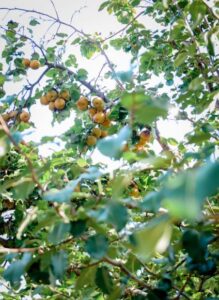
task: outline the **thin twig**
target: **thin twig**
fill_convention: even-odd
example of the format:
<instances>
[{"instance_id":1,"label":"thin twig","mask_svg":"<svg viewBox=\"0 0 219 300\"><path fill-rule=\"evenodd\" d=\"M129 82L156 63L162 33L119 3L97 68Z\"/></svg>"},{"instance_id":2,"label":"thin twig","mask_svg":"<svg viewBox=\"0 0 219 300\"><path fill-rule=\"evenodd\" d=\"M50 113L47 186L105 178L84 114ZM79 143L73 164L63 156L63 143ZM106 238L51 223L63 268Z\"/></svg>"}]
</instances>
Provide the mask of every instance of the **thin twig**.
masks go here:
<instances>
[{"instance_id":1,"label":"thin twig","mask_svg":"<svg viewBox=\"0 0 219 300\"><path fill-rule=\"evenodd\" d=\"M143 14L144 14L144 11L141 12L134 17L133 20L131 20L128 24L118 31L110 35L103 40L103 42L104 42L112 38L121 33L125 30L137 19Z\"/></svg>"},{"instance_id":2,"label":"thin twig","mask_svg":"<svg viewBox=\"0 0 219 300\"><path fill-rule=\"evenodd\" d=\"M27 248L10 248L0 247L0 253L22 253L31 252L31 253L35 252L39 250L39 247Z\"/></svg>"},{"instance_id":3,"label":"thin twig","mask_svg":"<svg viewBox=\"0 0 219 300\"><path fill-rule=\"evenodd\" d=\"M163 151L170 151L170 149L168 145L161 140L160 133L158 129L156 122L155 125L155 130L156 138L161 147L162 147Z\"/></svg>"},{"instance_id":4,"label":"thin twig","mask_svg":"<svg viewBox=\"0 0 219 300\"><path fill-rule=\"evenodd\" d=\"M88 34L86 34L82 31L78 29L74 26L63 21L57 18L50 15L49 14L34 10L35 9L27 9L15 7L14 8L0 7L0 10L14 11L18 11L28 13L36 14L41 16L46 17L50 19L68 27L74 30L84 37L89 38L89 40L91 40Z\"/></svg>"},{"instance_id":5,"label":"thin twig","mask_svg":"<svg viewBox=\"0 0 219 300\"><path fill-rule=\"evenodd\" d=\"M119 80L113 65L105 51L101 45L99 43L99 48L101 52L101 53L105 58L110 69L111 70L115 80L122 91L125 91L125 89L120 81L121 80Z\"/></svg>"},{"instance_id":6,"label":"thin twig","mask_svg":"<svg viewBox=\"0 0 219 300\"><path fill-rule=\"evenodd\" d=\"M33 91L35 86L40 83L40 82L48 71L49 71L50 67L47 67L42 73L37 80L33 83L29 83L29 87L28 85L26 88L29 92L28 98L27 101L30 97L31 98Z\"/></svg>"},{"instance_id":7,"label":"thin twig","mask_svg":"<svg viewBox=\"0 0 219 300\"><path fill-rule=\"evenodd\" d=\"M139 284L139 285L144 287L148 289L151 289L151 287L143 281L138 278L129 271L120 261L116 261L111 259L107 257L104 257L103 260L104 261L116 267L120 268L121 271L132 279Z\"/></svg>"},{"instance_id":8,"label":"thin twig","mask_svg":"<svg viewBox=\"0 0 219 300\"><path fill-rule=\"evenodd\" d=\"M97 84L97 82L103 70L106 65L106 63L104 63L101 68L96 79L95 78L94 86L98 85Z\"/></svg>"},{"instance_id":9,"label":"thin twig","mask_svg":"<svg viewBox=\"0 0 219 300\"><path fill-rule=\"evenodd\" d=\"M59 17L58 12L53 1L54 0L50 0L51 3L54 9L57 19L59 20Z\"/></svg>"},{"instance_id":10,"label":"thin twig","mask_svg":"<svg viewBox=\"0 0 219 300\"><path fill-rule=\"evenodd\" d=\"M180 298L180 297L184 291L191 278L192 274L193 273L189 273L187 277L185 282L182 287L179 291L179 292L178 296L173 300L179 300Z\"/></svg>"}]
</instances>

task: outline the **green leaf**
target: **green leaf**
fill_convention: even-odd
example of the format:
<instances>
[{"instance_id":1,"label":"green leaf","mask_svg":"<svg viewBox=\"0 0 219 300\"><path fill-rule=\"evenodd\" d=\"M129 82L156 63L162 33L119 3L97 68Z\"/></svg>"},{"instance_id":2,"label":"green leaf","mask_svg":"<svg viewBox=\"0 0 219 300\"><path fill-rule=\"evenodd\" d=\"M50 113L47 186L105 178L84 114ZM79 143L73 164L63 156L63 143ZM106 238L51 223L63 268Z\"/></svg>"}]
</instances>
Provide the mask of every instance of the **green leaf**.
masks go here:
<instances>
[{"instance_id":1,"label":"green leaf","mask_svg":"<svg viewBox=\"0 0 219 300\"><path fill-rule=\"evenodd\" d=\"M97 147L100 152L104 155L109 157L112 158L118 159L121 156L123 147L125 142L130 138L131 132L130 128L127 126L126 126L122 128L119 133L105 138L101 140L97 143Z\"/></svg>"},{"instance_id":2,"label":"green leaf","mask_svg":"<svg viewBox=\"0 0 219 300\"><path fill-rule=\"evenodd\" d=\"M74 237L78 237L82 235L86 230L87 226L86 228L86 221L82 220L77 220L79 221L73 221L69 224L71 224L70 232Z\"/></svg>"},{"instance_id":3,"label":"green leaf","mask_svg":"<svg viewBox=\"0 0 219 300\"><path fill-rule=\"evenodd\" d=\"M142 229L138 230L134 233L134 244L133 249L136 254L142 259L145 261L152 257L156 252L162 253L166 250L169 245L172 230L169 216L165 215L162 216L154 219L153 219L146 224Z\"/></svg>"},{"instance_id":4,"label":"green leaf","mask_svg":"<svg viewBox=\"0 0 219 300\"><path fill-rule=\"evenodd\" d=\"M12 191L16 199L27 199L30 194L31 194L34 189L35 185L36 184L32 182L32 178L23 178L23 182L16 186Z\"/></svg>"},{"instance_id":5,"label":"green leaf","mask_svg":"<svg viewBox=\"0 0 219 300\"><path fill-rule=\"evenodd\" d=\"M187 52L181 52L183 53L179 53L175 59L174 62L175 67L179 67L183 62L184 64L184 62L186 59L188 55Z\"/></svg>"},{"instance_id":6,"label":"green leaf","mask_svg":"<svg viewBox=\"0 0 219 300\"><path fill-rule=\"evenodd\" d=\"M117 72L115 76L113 76L113 78L117 77L123 82L131 82L133 77L133 71L131 70L127 70L129 71L123 71Z\"/></svg>"},{"instance_id":7,"label":"green leaf","mask_svg":"<svg viewBox=\"0 0 219 300\"><path fill-rule=\"evenodd\" d=\"M53 229L49 234L48 239L49 242L53 244L58 244L64 240L65 239L66 239L69 234L70 228L70 224L63 223L59 223L55 225Z\"/></svg>"},{"instance_id":8,"label":"green leaf","mask_svg":"<svg viewBox=\"0 0 219 300\"><path fill-rule=\"evenodd\" d=\"M123 94L121 101L122 105L129 110L132 115L133 115L136 122L144 124L149 124L151 123L160 117L166 117L167 113L167 102L168 98L165 94L162 96L156 98L156 99L149 95L147 95L140 93L134 93L128 94L128 93L124 95Z\"/></svg>"},{"instance_id":9,"label":"green leaf","mask_svg":"<svg viewBox=\"0 0 219 300\"><path fill-rule=\"evenodd\" d=\"M26 266L27 266L31 259L32 255L31 253L25 253L21 259L11 263L8 268L4 271L3 276L5 280L9 281L12 285L20 283L21 279L21 276L24 275Z\"/></svg>"},{"instance_id":10,"label":"green leaf","mask_svg":"<svg viewBox=\"0 0 219 300\"><path fill-rule=\"evenodd\" d=\"M132 0L131 3L132 6L134 7L140 4L141 0Z\"/></svg>"},{"instance_id":11,"label":"green leaf","mask_svg":"<svg viewBox=\"0 0 219 300\"><path fill-rule=\"evenodd\" d=\"M18 27L18 23L11 20L7 23L8 28L10 29L14 29Z\"/></svg>"},{"instance_id":12,"label":"green leaf","mask_svg":"<svg viewBox=\"0 0 219 300\"><path fill-rule=\"evenodd\" d=\"M110 1L106 1L102 3L99 8L98 11L102 11L104 8L108 6L109 3L110 5Z\"/></svg>"},{"instance_id":13,"label":"green leaf","mask_svg":"<svg viewBox=\"0 0 219 300\"><path fill-rule=\"evenodd\" d=\"M152 212L156 213L159 209L161 205L161 203L163 196L162 192L152 192L150 193L144 197L143 201L139 204L141 208L141 209Z\"/></svg>"},{"instance_id":14,"label":"green leaf","mask_svg":"<svg viewBox=\"0 0 219 300\"><path fill-rule=\"evenodd\" d=\"M0 99L0 102L9 104L10 105L15 101L16 97L15 93L14 95L6 96L6 98Z\"/></svg>"},{"instance_id":15,"label":"green leaf","mask_svg":"<svg viewBox=\"0 0 219 300\"><path fill-rule=\"evenodd\" d=\"M72 67L71 66L77 67L77 60L75 55L71 54L67 57L69 58L65 61L65 65L68 67Z\"/></svg>"},{"instance_id":16,"label":"green leaf","mask_svg":"<svg viewBox=\"0 0 219 300\"><path fill-rule=\"evenodd\" d=\"M31 26L35 26L39 24L40 24L36 19L32 19L29 23Z\"/></svg>"},{"instance_id":17,"label":"green leaf","mask_svg":"<svg viewBox=\"0 0 219 300\"><path fill-rule=\"evenodd\" d=\"M104 174L104 171L101 169L95 166L92 166L85 171L87 172L80 175L79 179L94 180L98 179L98 178Z\"/></svg>"},{"instance_id":18,"label":"green leaf","mask_svg":"<svg viewBox=\"0 0 219 300\"><path fill-rule=\"evenodd\" d=\"M192 17L193 24L193 28L197 27L203 20L203 19L205 16L207 7L206 6L202 1L198 0L194 0L190 5L189 9Z\"/></svg>"},{"instance_id":19,"label":"green leaf","mask_svg":"<svg viewBox=\"0 0 219 300\"><path fill-rule=\"evenodd\" d=\"M80 80L86 80L88 78L88 74L87 70L83 69L79 69L77 72L77 78Z\"/></svg>"},{"instance_id":20,"label":"green leaf","mask_svg":"<svg viewBox=\"0 0 219 300\"><path fill-rule=\"evenodd\" d=\"M92 257L96 259L100 259L105 256L106 253L108 249L108 240L104 235L98 234L93 236L92 236L87 240L85 249L89 254Z\"/></svg>"},{"instance_id":21,"label":"green leaf","mask_svg":"<svg viewBox=\"0 0 219 300\"><path fill-rule=\"evenodd\" d=\"M173 138L168 138L167 141L170 145L175 146L179 145L178 144L177 140Z\"/></svg>"},{"instance_id":22,"label":"green leaf","mask_svg":"<svg viewBox=\"0 0 219 300\"><path fill-rule=\"evenodd\" d=\"M62 38L69 36L68 35L68 34L60 32L59 32L55 35Z\"/></svg>"},{"instance_id":23,"label":"green leaf","mask_svg":"<svg viewBox=\"0 0 219 300\"><path fill-rule=\"evenodd\" d=\"M206 197L209 197L216 193L219 189L219 162L215 162L213 163L209 163L197 170L196 189L196 196L199 202L202 203L206 200Z\"/></svg>"},{"instance_id":24,"label":"green leaf","mask_svg":"<svg viewBox=\"0 0 219 300\"><path fill-rule=\"evenodd\" d=\"M96 272L95 282L96 284L104 294L110 294L112 292L113 288L113 281L111 276L109 272L109 269L105 266L98 268Z\"/></svg>"},{"instance_id":25,"label":"green leaf","mask_svg":"<svg viewBox=\"0 0 219 300\"><path fill-rule=\"evenodd\" d=\"M79 182L81 180L77 179L70 182L66 185L66 187L60 190L56 190L54 189L47 192L43 194L43 198L48 201L52 202L56 202L61 203L68 202L71 200L73 192L75 188Z\"/></svg>"},{"instance_id":26,"label":"green leaf","mask_svg":"<svg viewBox=\"0 0 219 300\"><path fill-rule=\"evenodd\" d=\"M123 195L124 190L127 189L130 184L132 180L132 175L133 174L125 172L127 173L118 174L117 172L117 176L113 179L112 184L112 199L115 200L116 200L122 197Z\"/></svg>"},{"instance_id":27,"label":"green leaf","mask_svg":"<svg viewBox=\"0 0 219 300\"><path fill-rule=\"evenodd\" d=\"M20 143L23 139L23 134L22 133L17 131L18 132L13 132L12 135L13 139L16 143L16 144Z\"/></svg>"},{"instance_id":28,"label":"green leaf","mask_svg":"<svg viewBox=\"0 0 219 300\"><path fill-rule=\"evenodd\" d=\"M165 185L163 192L163 196L162 205L168 209L169 213L175 217L183 219L184 218L190 219L199 218L201 214L202 207L206 197L210 196L217 192L219 184L219 162L209 163L202 167L198 169L181 173L174 177L169 179Z\"/></svg>"},{"instance_id":29,"label":"green leaf","mask_svg":"<svg viewBox=\"0 0 219 300\"><path fill-rule=\"evenodd\" d=\"M82 55L83 56L87 58L88 59L90 59L95 53L96 51L97 53L98 49L95 43L92 42L88 40L88 41L85 40L81 42L80 50Z\"/></svg>"},{"instance_id":30,"label":"green leaf","mask_svg":"<svg viewBox=\"0 0 219 300\"><path fill-rule=\"evenodd\" d=\"M53 255L52 254L51 261L51 266L52 272L56 279L62 279L67 268L68 264L67 257L67 253L64 251L62 250L57 253Z\"/></svg>"},{"instance_id":31,"label":"green leaf","mask_svg":"<svg viewBox=\"0 0 219 300\"><path fill-rule=\"evenodd\" d=\"M95 266L91 267L89 267L82 270L79 277L77 278L76 285L75 285L77 290L81 290L82 289L86 286L93 286L95 282L95 276L97 267Z\"/></svg>"},{"instance_id":32,"label":"green leaf","mask_svg":"<svg viewBox=\"0 0 219 300\"><path fill-rule=\"evenodd\" d=\"M124 39L122 38L116 38L118 39L110 40L110 45L113 47L117 50L119 50L123 47L124 43Z\"/></svg>"},{"instance_id":33,"label":"green leaf","mask_svg":"<svg viewBox=\"0 0 219 300\"><path fill-rule=\"evenodd\" d=\"M78 100L80 96L80 90L75 87L74 87L70 89L70 94L72 99L74 100Z\"/></svg>"},{"instance_id":34,"label":"green leaf","mask_svg":"<svg viewBox=\"0 0 219 300\"><path fill-rule=\"evenodd\" d=\"M53 68L51 69L46 72L46 76L52 78L56 77L59 73L60 73L58 69Z\"/></svg>"},{"instance_id":35,"label":"green leaf","mask_svg":"<svg viewBox=\"0 0 219 300\"><path fill-rule=\"evenodd\" d=\"M122 291L120 287L116 287L110 294L107 298L107 300L114 300L121 299Z\"/></svg>"},{"instance_id":36,"label":"green leaf","mask_svg":"<svg viewBox=\"0 0 219 300\"><path fill-rule=\"evenodd\" d=\"M0 86L3 86L5 82L6 79L4 75L0 73Z\"/></svg>"},{"instance_id":37,"label":"green leaf","mask_svg":"<svg viewBox=\"0 0 219 300\"><path fill-rule=\"evenodd\" d=\"M198 131L200 132L195 132L194 135L189 136L188 139L188 140L190 144L192 143L199 144L204 142L205 141L209 140L211 138L211 134L208 132Z\"/></svg>"},{"instance_id":38,"label":"green leaf","mask_svg":"<svg viewBox=\"0 0 219 300\"><path fill-rule=\"evenodd\" d=\"M203 89L203 85L202 85L204 81L205 80L201 77L197 77L191 81L189 85L189 90L191 90L196 91L201 90Z\"/></svg>"},{"instance_id":39,"label":"green leaf","mask_svg":"<svg viewBox=\"0 0 219 300\"><path fill-rule=\"evenodd\" d=\"M107 221L114 226L115 226L116 230L119 231L124 228L126 224L128 221L128 213L126 208L122 205L116 202L112 202L108 205L107 210Z\"/></svg>"},{"instance_id":40,"label":"green leaf","mask_svg":"<svg viewBox=\"0 0 219 300\"><path fill-rule=\"evenodd\" d=\"M138 259L131 251L128 255L126 264L125 265L128 270L130 270L130 272L134 273L141 269L142 265L139 259Z\"/></svg>"}]
</instances>

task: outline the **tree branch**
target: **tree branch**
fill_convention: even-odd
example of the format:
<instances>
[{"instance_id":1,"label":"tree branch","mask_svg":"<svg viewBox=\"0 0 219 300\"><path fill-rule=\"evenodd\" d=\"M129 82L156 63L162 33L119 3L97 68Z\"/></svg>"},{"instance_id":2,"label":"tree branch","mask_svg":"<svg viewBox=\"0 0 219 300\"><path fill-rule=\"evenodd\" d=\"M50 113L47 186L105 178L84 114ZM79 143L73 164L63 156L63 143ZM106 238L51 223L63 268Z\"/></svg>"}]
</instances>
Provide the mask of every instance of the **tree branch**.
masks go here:
<instances>
[{"instance_id":1,"label":"tree branch","mask_svg":"<svg viewBox=\"0 0 219 300\"><path fill-rule=\"evenodd\" d=\"M120 268L121 271L133 280L139 284L139 285L144 287L148 289L151 289L151 287L143 281L138 278L129 271L120 261L116 261L111 259L107 257L104 257L103 260L104 261L108 263L113 266Z\"/></svg>"},{"instance_id":2,"label":"tree branch","mask_svg":"<svg viewBox=\"0 0 219 300\"><path fill-rule=\"evenodd\" d=\"M39 85L39 83L43 78L50 68L51 67L47 67L42 73L39 77L34 83L30 83L26 88L29 92L28 98L31 98L34 88L38 83Z\"/></svg>"},{"instance_id":3,"label":"tree branch","mask_svg":"<svg viewBox=\"0 0 219 300\"><path fill-rule=\"evenodd\" d=\"M88 89L90 90L90 92L95 94L100 97L106 102L110 102L110 100L106 97L104 93L100 91L94 86L88 82L84 80L80 79L77 78L77 74L64 66L60 64L45 63L50 68L56 68L67 72L69 76L74 76L78 82L79 82Z\"/></svg>"},{"instance_id":4,"label":"tree branch","mask_svg":"<svg viewBox=\"0 0 219 300\"><path fill-rule=\"evenodd\" d=\"M156 138L161 147L162 147L163 151L171 151L169 147L166 143L162 142L160 135L160 133L157 127L157 125L155 122L155 130Z\"/></svg>"},{"instance_id":5,"label":"tree branch","mask_svg":"<svg viewBox=\"0 0 219 300\"><path fill-rule=\"evenodd\" d=\"M56 22L66 26L72 29L77 32L77 33L90 39L89 35L86 34L82 31L78 29L74 26L65 22L60 20L59 18L55 17L54 17L50 15L49 14L34 10L15 7L14 8L0 7L0 10L6 10L10 12L11 11L20 11L20 12L36 14L50 19Z\"/></svg>"}]
</instances>

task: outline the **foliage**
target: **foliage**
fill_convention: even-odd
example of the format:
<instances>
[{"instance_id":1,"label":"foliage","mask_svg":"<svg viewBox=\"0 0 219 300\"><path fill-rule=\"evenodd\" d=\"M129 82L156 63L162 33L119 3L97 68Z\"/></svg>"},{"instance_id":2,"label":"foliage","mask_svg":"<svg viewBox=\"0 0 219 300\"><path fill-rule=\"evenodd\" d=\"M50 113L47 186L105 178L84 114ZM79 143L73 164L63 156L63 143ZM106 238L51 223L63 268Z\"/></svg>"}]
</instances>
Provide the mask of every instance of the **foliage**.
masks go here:
<instances>
[{"instance_id":1,"label":"foliage","mask_svg":"<svg viewBox=\"0 0 219 300\"><path fill-rule=\"evenodd\" d=\"M0 78L0 237L1 283L7 286L6 292L1 292L0 299L22 299L26 296L33 298L37 295L43 299L133 299L218 299L218 211L219 163L217 159L218 143L218 67L219 63L217 46L219 7L202 0L189 1L185 0L173 1L111 0L100 3L99 14L104 11L112 15L122 28L106 37L99 33L87 34L59 18L57 10L55 17L33 10L0 8L2 14L9 13L0 27L3 46L1 50ZM59 137L66 147L48 157L40 157L38 147L54 141L45 134L40 143L24 141L27 129L34 128L31 118L31 108L36 104L47 105L53 116L53 122L63 122L74 111L75 117L72 127ZM170 118L172 105L179 111L175 121L186 120L191 123L192 129L181 141L160 136L159 121ZM94 83L88 71L80 66L81 56L89 63L98 54L106 60ZM118 51L118 55L130 54L132 68L125 72L119 71L110 58L111 49ZM59 26L52 37L48 40L49 31L38 41L35 34L38 27L42 25L45 18ZM91 157L95 149L119 164L112 171L103 164L94 164ZM24 12L32 17L26 29L20 18L20 24L11 18L15 15ZM11 95L9 87L18 82L21 88L19 93ZM102 88L100 82L109 79L113 84L111 89ZM33 83L27 81L29 74L35 72L36 79ZM151 29L144 25L153 20L157 28ZM160 151L155 150L153 140L159 144ZM77 46L81 55L75 50Z\"/></svg>"}]
</instances>

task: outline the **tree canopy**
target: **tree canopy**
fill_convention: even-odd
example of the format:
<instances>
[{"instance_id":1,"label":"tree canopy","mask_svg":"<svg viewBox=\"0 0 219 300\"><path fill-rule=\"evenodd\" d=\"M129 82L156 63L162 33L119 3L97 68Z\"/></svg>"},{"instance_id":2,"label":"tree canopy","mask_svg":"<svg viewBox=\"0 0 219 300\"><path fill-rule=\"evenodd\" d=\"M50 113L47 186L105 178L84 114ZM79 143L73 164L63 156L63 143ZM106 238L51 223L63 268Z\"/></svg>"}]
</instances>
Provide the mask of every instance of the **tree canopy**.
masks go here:
<instances>
[{"instance_id":1,"label":"tree canopy","mask_svg":"<svg viewBox=\"0 0 219 300\"><path fill-rule=\"evenodd\" d=\"M108 13L120 29L105 36L102 32L87 33L80 29L74 21L75 11L70 21L62 20L55 3L51 0L51 13L20 7L0 7L1 24L0 105L0 256L1 265L0 299L123 299L142 300L218 299L219 289L218 257L219 181L218 146L219 73L218 68L219 5L216 1L162 0L118 0L100 1L98 14ZM31 113L35 104L45 106L52 115L54 124L71 118L73 124L57 137L64 146L47 157L39 154L40 147L54 142L54 137L47 136L46 130L40 142L25 140L27 131L34 128ZM182 140L162 137L158 123L171 118L177 123L184 119L191 124L191 129ZM110 56L113 50L122 59L127 55L130 60L130 70L121 71ZM96 67L96 78L92 78L82 61L89 66L97 57L101 57L103 64ZM100 153L114 162L113 166L94 162L94 153ZM13 85L19 86L19 92L13 94ZM173 106L178 113L172 115ZM147 26L151 21L156 26Z\"/></svg>"}]
</instances>

